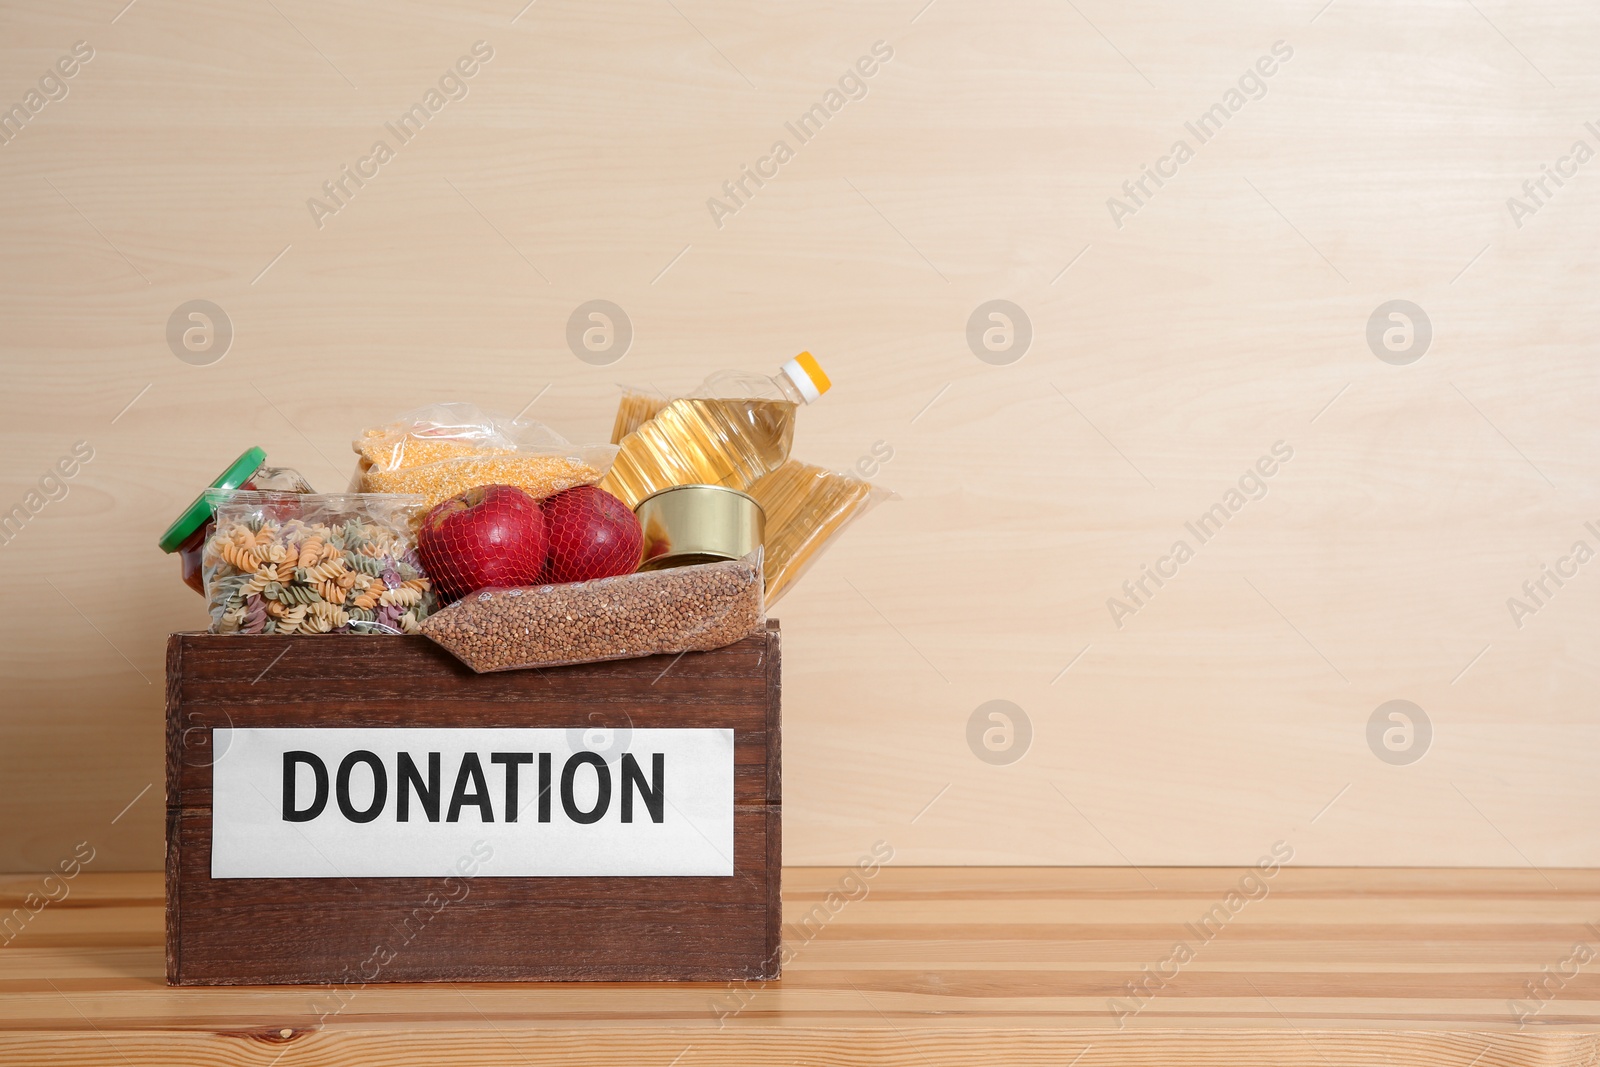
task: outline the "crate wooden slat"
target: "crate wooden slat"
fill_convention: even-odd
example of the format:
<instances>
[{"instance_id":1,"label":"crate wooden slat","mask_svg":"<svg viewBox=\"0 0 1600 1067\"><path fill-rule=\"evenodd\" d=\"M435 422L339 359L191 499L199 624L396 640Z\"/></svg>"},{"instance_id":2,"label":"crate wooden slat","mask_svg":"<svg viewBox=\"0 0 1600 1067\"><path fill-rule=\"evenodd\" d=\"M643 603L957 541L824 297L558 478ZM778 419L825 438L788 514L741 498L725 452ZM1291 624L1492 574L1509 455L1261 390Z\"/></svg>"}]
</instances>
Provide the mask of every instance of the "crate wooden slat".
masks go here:
<instances>
[{"instance_id":1,"label":"crate wooden slat","mask_svg":"<svg viewBox=\"0 0 1600 1067\"><path fill-rule=\"evenodd\" d=\"M733 980L772 977L777 968L781 878L780 643L776 621L766 633L714 651L477 676L424 638L172 636L168 649L167 776L167 978L175 984L325 983L347 977L399 928L414 932L382 971L381 981ZM734 873L732 877L477 877L465 899L429 913L421 928L415 912L440 885L439 878L322 878L216 879L211 878L212 728L227 727L503 727L724 728L734 730Z\"/></svg>"}]
</instances>

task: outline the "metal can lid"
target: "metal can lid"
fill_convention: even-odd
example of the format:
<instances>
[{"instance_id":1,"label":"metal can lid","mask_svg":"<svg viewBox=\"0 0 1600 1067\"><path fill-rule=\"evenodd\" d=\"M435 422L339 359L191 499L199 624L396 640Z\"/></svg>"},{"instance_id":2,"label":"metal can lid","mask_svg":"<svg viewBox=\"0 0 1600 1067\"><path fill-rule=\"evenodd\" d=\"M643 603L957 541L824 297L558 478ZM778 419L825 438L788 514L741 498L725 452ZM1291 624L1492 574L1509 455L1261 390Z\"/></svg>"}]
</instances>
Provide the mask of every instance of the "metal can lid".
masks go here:
<instances>
[{"instance_id":1,"label":"metal can lid","mask_svg":"<svg viewBox=\"0 0 1600 1067\"><path fill-rule=\"evenodd\" d=\"M706 492L724 493L745 499L764 515L764 510L759 502L748 493L728 486L708 483L692 483L669 486L655 491L641 500L634 508L636 512L650 501L668 494L687 494L691 496Z\"/></svg>"}]
</instances>

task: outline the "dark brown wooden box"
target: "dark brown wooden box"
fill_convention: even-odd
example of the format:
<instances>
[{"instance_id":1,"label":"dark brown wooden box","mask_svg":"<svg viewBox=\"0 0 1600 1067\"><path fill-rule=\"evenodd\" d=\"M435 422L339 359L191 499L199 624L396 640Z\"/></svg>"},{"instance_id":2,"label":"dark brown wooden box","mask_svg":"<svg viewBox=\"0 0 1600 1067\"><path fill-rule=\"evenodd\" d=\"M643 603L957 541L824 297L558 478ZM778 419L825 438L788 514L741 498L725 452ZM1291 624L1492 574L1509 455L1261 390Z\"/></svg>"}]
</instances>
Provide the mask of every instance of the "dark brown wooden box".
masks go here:
<instances>
[{"instance_id":1,"label":"dark brown wooden box","mask_svg":"<svg viewBox=\"0 0 1600 1067\"><path fill-rule=\"evenodd\" d=\"M167 668L167 978L178 985L464 981L677 980L717 981L776 977L779 966L780 886L780 639L775 620L766 633L715 651L546 669L476 675L423 637L171 635ZM211 875L212 727L631 727L720 727L734 730L734 875L730 877L478 877L465 899L434 912L423 903L440 886L437 878L327 878L213 879ZM412 935L381 969L371 964L375 946L398 944L402 929ZM416 930L418 908L427 926Z\"/></svg>"}]
</instances>

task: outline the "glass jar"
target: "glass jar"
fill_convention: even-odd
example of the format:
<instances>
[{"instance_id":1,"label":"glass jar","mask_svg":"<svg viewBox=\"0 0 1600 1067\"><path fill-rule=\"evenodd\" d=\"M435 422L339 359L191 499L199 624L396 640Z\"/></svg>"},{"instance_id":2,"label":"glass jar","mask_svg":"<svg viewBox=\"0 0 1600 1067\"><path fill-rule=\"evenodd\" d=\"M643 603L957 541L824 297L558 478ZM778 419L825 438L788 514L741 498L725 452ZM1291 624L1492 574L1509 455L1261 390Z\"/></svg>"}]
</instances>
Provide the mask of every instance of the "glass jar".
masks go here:
<instances>
[{"instance_id":1,"label":"glass jar","mask_svg":"<svg viewBox=\"0 0 1600 1067\"><path fill-rule=\"evenodd\" d=\"M158 543L163 552L179 554L183 582L204 596L204 586L201 563L204 546L214 529L215 505L237 489L302 493L312 493L313 489L299 473L293 469L267 466L265 450L254 446L242 454L219 475L206 490L202 491L160 538Z\"/></svg>"}]
</instances>

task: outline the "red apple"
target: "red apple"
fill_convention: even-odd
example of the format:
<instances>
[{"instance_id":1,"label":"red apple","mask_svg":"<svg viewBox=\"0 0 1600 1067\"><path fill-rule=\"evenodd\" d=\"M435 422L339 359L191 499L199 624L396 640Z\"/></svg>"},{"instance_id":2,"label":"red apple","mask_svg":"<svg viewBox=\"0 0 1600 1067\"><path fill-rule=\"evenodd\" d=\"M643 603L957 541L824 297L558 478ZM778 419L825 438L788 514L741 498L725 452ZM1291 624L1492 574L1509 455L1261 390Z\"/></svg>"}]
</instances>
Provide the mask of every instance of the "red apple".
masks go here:
<instances>
[{"instance_id":1,"label":"red apple","mask_svg":"<svg viewBox=\"0 0 1600 1067\"><path fill-rule=\"evenodd\" d=\"M643 539L642 530L638 519L622 500L594 486L581 486L552 495L541 503L551 547L544 580L553 583L575 582L632 573L639 565Z\"/></svg>"},{"instance_id":2,"label":"red apple","mask_svg":"<svg viewBox=\"0 0 1600 1067\"><path fill-rule=\"evenodd\" d=\"M418 541L419 559L443 597L452 601L476 589L534 584L539 580L549 550L544 517L537 501L519 488L507 485L489 485L471 488L434 506L422 521Z\"/></svg>"}]
</instances>

